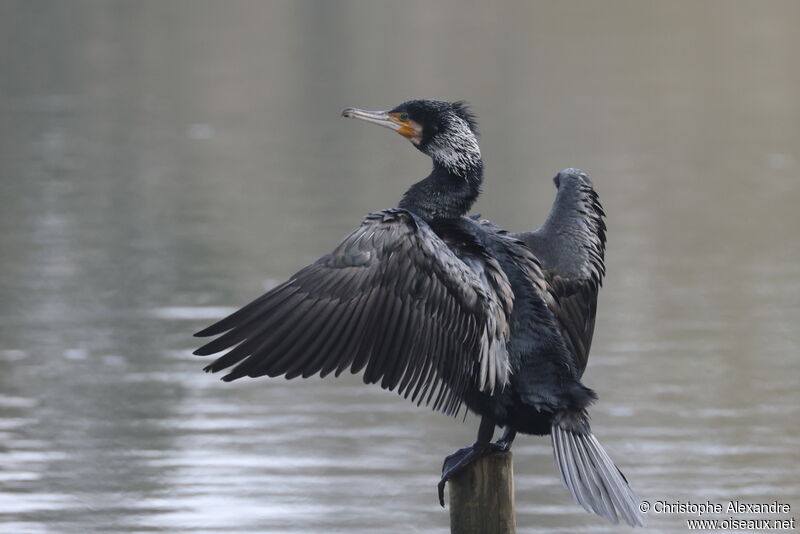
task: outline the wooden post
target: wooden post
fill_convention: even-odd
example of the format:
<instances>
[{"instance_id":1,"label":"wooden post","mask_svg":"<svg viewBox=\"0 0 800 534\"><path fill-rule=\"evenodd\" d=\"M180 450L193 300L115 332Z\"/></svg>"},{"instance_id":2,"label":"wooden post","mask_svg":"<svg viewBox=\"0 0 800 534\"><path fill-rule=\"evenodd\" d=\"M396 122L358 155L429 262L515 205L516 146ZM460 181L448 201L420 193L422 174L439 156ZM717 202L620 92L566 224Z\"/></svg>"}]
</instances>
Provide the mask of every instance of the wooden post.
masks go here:
<instances>
[{"instance_id":1,"label":"wooden post","mask_svg":"<svg viewBox=\"0 0 800 534\"><path fill-rule=\"evenodd\" d=\"M501 452L484 457L473 463L448 482L449 492L451 534L514 534L516 530L514 507L514 494L512 456L511 452Z\"/></svg>"}]
</instances>

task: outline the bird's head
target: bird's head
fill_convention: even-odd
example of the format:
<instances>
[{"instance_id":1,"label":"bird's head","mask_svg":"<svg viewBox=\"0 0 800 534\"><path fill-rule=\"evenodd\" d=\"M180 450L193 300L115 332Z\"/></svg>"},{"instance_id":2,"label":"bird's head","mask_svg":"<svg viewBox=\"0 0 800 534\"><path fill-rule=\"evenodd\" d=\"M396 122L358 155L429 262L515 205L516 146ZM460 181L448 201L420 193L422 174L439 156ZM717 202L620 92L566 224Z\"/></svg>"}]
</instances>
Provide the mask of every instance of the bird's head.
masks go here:
<instances>
[{"instance_id":1,"label":"bird's head","mask_svg":"<svg viewBox=\"0 0 800 534\"><path fill-rule=\"evenodd\" d=\"M434 162L456 175L466 177L482 168L482 161L477 139L478 132L476 119L464 101L450 102L432 100L409 100L388 111L368 111L355 108L345 108L341 116L359 119L378 124L391 129L410 140L415 147L432 158Z\"/></svg>"}]
</instances>

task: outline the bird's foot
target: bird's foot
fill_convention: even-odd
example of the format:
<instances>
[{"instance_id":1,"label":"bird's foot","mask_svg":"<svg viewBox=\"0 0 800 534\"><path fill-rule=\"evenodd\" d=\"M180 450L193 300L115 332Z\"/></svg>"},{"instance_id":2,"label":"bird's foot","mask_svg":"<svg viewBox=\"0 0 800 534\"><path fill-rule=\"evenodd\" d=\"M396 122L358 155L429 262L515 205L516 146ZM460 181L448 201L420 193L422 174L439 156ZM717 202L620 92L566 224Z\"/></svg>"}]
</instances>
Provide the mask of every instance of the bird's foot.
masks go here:
<instances>
[{"instance_id":1,"label":"bird's foot","mask_svg":"<svg viewBox=\"0 0 800 534\"><path fill-rule=\"evenodd\" d=\"M471 446L460 449L446 457L443 463L441 479L438 484L438 493L440 505L444 508L444 491L447 481L462 471L472 463L481 458L499 452L504 452L509 449L498 443L493 443L476 443Z\"/></svg>"},{"instance_id":2,"label":"bird's foot","mask_svg":"<svg viewBox=\"0 0 800 534\"><path fill-rule=\"evenodd\" d=\"M500 439L492 444L496 449L498 451L508 452L511 449L512 441L503 439Z\"/></svg>"},{"instance_id":3,"label":"bird's foot","mask_svg":"<svg viewBox=\"0 0 800 534\"><path fill-rule=\"evenodd\" d=\"M509 451L516 436L516 431L510 428L506 428L501 438L496 441L495 445L504 451Z\"/></svg>"}]
</instances>

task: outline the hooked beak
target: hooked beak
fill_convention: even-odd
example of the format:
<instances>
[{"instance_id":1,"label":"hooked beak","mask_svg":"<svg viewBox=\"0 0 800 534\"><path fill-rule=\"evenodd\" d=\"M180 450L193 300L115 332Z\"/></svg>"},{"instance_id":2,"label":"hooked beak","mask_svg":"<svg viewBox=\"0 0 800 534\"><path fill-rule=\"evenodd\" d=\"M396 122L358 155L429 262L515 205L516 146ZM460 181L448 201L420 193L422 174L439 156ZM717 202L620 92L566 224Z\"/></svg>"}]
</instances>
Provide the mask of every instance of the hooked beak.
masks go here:
<instances>
[{"instance_id":1,"label":"hooked beak","mask_svg":"<svg viewBox=\"0 0 800 534\"><path fill-rule=\"evenodd\" d=\"M359 119L386 127L396 131L400 129L402 125L397 119L385 111L369 111L356 108L348 107L341 112L343 117Z\"/></svg>"},{"instance_id":2,"label":"hooked beak","mask_svg":"<svg viewBox=\"0 0 800 534\"><path fill-rule=\"evenodd\" d=\"M419 144L422 138L422 127L412 120L406 119L402 120L399 113L391 113L387 111L370 111L349 107L342 110L342 116L345 117L358 119L377 124L393 130L410 140L415 144Z\"/></svg>"}]
</instances>

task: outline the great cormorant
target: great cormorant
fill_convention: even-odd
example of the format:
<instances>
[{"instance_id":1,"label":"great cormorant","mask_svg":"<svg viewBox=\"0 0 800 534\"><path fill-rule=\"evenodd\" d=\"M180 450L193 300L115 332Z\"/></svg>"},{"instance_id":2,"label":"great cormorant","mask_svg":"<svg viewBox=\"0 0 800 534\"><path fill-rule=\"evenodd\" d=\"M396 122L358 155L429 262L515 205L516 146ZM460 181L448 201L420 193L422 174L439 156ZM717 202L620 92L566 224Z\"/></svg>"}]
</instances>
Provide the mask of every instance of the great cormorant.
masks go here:
<instances>
[{"instance_id":1,"label":"great cormorant","mask_svg":"<svg viewBox=\"0 0 800 534\"><path fill-rule=\"evenodd\" d=\"M439 486L440 503L447 479L478 457L510 448L516 433L550 435L562 481L582 507L612 520L642 525L637 498L625 479L590 431L587 408L597 396L579 380L586 366L594 327L597 293L604 275L605 216L588 176L578 169L565 169L553 179L558 190L551 214L537 231L512 235L480 218L465 216L479 195L483 177L483 162L477 139L477 121L464 103L414 99L382 113L346 108L341 115L379 124L398 132L434 161L431 175L411 186L396 208L372 213L332 251L246 306L196 335L219 337L194 352L206 356L234 347L205 368L214 372L233 367L222 380L266 375L291 377L363 372L363 379L448 414L457 414L462 404L481 417L476 443L447 457ZM496 425L505 429L498 443L491 442Z\"/></svg>"}]
</instances>

